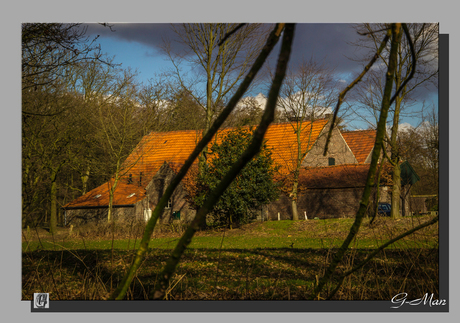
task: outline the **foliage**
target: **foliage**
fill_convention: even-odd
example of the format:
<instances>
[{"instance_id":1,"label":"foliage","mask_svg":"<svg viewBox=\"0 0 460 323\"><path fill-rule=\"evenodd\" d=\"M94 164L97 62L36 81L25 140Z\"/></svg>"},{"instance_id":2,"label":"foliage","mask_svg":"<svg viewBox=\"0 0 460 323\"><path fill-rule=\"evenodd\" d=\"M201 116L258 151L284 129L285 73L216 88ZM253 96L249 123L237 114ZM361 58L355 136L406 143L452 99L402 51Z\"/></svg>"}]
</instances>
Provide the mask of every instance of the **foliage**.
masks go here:
<instances>
[{"instance_id":1,"label":"foliage","mask_svg":"<svg viewBox=\"0 0 460 323\"><path fill-rule=\"evenodd\" d=\"M212 213L212 221L216 224L230 227L234 224L246 223L250 218L252 213L265 204L267 204L278 197L278 188L273 179L276 170L271 157L271 151L264 145L258 155L248 163L246 167L242 170L222 196L219 201L215 206ZM242 153L248 146L252 138L252 133L246 129L240 129L227 133L221 143L214 143L211 147L209 164L206 172L202 174L197 174L197 191L191 199L196 208L201 207L211 191L215 188L234 163L238 160Z\"/></svg>"}]
</instances>

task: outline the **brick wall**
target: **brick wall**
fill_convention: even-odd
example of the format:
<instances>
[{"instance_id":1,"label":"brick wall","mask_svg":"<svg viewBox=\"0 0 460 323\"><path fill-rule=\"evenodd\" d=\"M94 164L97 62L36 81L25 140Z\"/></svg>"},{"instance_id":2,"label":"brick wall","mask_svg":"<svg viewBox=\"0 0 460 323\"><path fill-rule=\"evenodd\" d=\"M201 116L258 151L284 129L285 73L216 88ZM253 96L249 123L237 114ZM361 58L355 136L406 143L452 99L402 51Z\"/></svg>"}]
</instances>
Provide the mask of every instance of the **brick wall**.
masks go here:
<instances>
[{"instance_id":1,"label":"brick wall","mask_svg":"<svg viewBox=\"0 0 460 323\"><path fill-rule=\"evenodd\" d=\"M302 193L298 199L298 204L299 218L303 220L305 211L309 220L316 217L321 219L330 218L337 218L354 217L359 209L359 204L362 197L363 188L345 188L343 189L312 189ZM287 196L283 194L279 199L268 206L268 212L270 220L277 220L279 211L281 220L292 219L291 202ZM380 202L384 202L388 201L388 197L387 190L381 188L380 195ZM374 209L375 203L375 190L373 190L370 199L368 212Z\"/></svg>"}]
</instances>

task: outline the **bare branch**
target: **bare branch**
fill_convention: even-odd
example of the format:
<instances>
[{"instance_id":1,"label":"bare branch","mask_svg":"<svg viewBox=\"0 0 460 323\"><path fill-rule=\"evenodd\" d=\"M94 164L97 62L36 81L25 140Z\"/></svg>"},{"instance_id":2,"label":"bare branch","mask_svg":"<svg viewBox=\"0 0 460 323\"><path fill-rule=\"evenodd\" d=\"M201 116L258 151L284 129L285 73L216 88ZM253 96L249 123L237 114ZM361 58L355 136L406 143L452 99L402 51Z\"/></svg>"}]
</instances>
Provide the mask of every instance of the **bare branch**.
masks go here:
<instances>
[{"instance_id":1,"label":"bare branch","mask_svg":"<svg viewBox=\"0 0 460 323\"><path fill-rule=\"evenodd\" d=\"M333 117L326 141L323 155L326 156L327 154L329 144L332 134L333 129L336 121L337 115L344 98L348 91L356 85L363 77L369 70L378 58L385 47L388 41L391 34L391 30L388 31L376 53L370 61L365 67L362 73L351 83L340 93L335 111Z\"/></svg>"},{"instance_id":2,"label":"bare branch","mask_svg":"<svg viewBox=\"0 0 460 323\"><path fill-rule=\"evenodd\" d=\"M218 44L219 47L223 45L228 38L246 24L247 23L241 23L231 31L226 34L223 38Z\"/></svg>"},{"instance_id":3,"label":"bare branch","mask_svg":"<svg viewBox=\"0 0 460 323\"><path fill-rule=\"evenodd\" d=\"M350 270L344 273L338 278L339 282L335 289L330 294L327 299L331 299L334 296L341 286L345 278L360 269L376 256L379 252L383 250L392 244L412 234L417 231L434 224L439 221L439 215L432 219L413 228L401 234L385 243L368 255L365 260L360 263Z\"/></svg>"}]
</instances>

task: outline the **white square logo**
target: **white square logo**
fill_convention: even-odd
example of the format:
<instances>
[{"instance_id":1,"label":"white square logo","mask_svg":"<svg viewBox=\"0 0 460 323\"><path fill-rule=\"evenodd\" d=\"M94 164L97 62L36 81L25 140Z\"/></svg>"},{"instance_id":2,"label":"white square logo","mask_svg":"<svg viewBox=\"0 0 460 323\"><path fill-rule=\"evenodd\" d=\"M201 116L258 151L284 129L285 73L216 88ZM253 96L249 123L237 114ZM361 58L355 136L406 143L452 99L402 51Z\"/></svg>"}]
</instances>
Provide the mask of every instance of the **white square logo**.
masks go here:
<instances>
[{"instance_id":1,"label":"white square logo","mask_svg":"<svg viewBox=\"0 0 460 323\"><path fill-rule=\"evenodd\" d=\"M34 308L49 308L49 293L34 293L34 299L33 297L34 304Z\"/></svg>"}]
</instances>

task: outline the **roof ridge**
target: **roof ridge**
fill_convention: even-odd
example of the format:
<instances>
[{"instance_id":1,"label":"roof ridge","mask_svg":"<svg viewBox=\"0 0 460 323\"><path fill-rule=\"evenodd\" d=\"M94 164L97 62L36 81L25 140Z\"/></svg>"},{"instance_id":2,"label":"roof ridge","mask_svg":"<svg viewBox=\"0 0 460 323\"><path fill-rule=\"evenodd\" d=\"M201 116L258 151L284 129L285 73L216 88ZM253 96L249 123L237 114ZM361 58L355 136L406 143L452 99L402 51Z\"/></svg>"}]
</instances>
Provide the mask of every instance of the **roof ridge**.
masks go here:
<instances>
[{"instance_id":1,"label":"roof ridge","mask_svg":"<svg viewBox=\"0 0 460 323\"><path fill-rule=\"evenodd\" d=\"M362 130L362 129L360 130L356 130L342 131L342 133L348 133L363 132L375 132L378 130L372 129Z\"/></svg>"}]
</instances>

